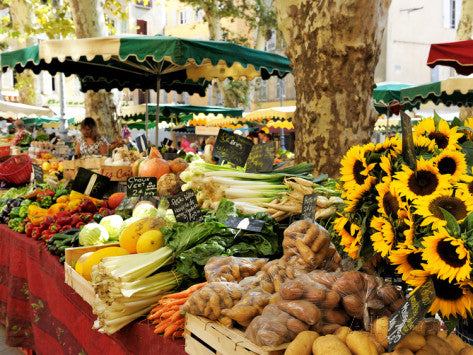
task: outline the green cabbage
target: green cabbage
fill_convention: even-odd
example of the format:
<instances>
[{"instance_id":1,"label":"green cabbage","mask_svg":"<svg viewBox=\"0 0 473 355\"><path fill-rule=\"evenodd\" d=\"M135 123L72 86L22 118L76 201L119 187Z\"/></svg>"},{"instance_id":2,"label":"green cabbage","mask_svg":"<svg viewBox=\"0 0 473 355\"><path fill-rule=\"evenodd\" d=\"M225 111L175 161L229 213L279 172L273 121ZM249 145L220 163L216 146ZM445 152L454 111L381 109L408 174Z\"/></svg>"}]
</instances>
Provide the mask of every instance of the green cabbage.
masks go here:
<instances>
[{"instance_id":1,"label":"green cabbage","mask_svg":"<svg viewBox=\"0 0 473 355\"><path fill-rule=\"evenodd\" d=\"M158 212L157 208L152 205L152 204L145 203L143 204L138 205L140 206L135 207L132 213L132 217L144 218L149 217L156 217Z\"/></svg>"},{"instance_id":2,"label":"green cabbage","mask_svg":"<svg viewBox=\"0 0 473 355\"><path fill-rule=\"evenodd\" d=\"M103 244L108 241L109 235L106 229L102 226L97 223L93 222L86 225L82 229L79 234L79 243L84 246L91 245L96 245Z\"/></svg>"},{"instance_id":3,"label":"green cabbage","mask_svg":"<svg viewBox=\"0 0 473 355\"><path fill-rule=\"evenodd\" d=\"M107 231L110 239L118 239L120 235L120 233L121 227L124 222L122 217L119 215L112 215L104 217L100 220L100 225L104 227Z\"/></svg>"}]
</instances>

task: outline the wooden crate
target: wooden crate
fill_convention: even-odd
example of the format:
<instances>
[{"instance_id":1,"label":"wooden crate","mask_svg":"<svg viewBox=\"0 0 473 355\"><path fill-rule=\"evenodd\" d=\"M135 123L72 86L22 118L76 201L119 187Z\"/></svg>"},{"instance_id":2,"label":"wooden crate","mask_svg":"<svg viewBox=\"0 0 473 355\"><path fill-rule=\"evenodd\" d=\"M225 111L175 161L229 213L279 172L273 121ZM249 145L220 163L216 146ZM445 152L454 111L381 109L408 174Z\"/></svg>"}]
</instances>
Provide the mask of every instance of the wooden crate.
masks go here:
<instances>
[{"instance_id":1,"label":"wooden crate","mask_svg":"<svg viewBox=\"0 0 473 355\"><path fill-rule=\"evenodd\" d=\"M258 346L246 338L243 332L237 329L227 327L217 322L211 321L205 318L186 313L186 323L184 335L185 339L185 350L187 354L192 355L248 355L252 354L271 355L283 355L288 344L283 344L277 347Z\"/></svg>"},{"instance_id":2,"label":"wooden crate","mask_svg":"<svg viewBox=\"0 0 473 355\"><path fill-rule=\"evenodd\" d=\"M93 288L90 282L77 273L74 268L76 261L84 254L89 252L93 252L100 249L107 247L114 246L119 246L119 243L112 243L110 244L106 244L94 246L79 247L73 248L67 248L65 251L65 261L64 265L65 269L65 283L75 290L82 298L86 302L91 306L96 296Z\"/></svg>"},{"instance_id":3,"label":"wooden crate","mask_svg":"<svg viewBox=\"0 0 473 355\"><path fill-rule=\"evenodd\" d=\"M103 175L111 179L111 181L126 181L128 177L132 177L132 166L130 165L126 165L122 166L102 166L98 172L102 175Z\"/></svg>"},{"instance_id":4,"label":"wooden crate","mask_svg":"<svg viewBox=\"0 0 473 355\"><path fill-rule=\"evenodd\" d=\"M63 161L63 177L66 179L74 179L80 167L90 170L94 172L100 173L100 170L106 158L101 158L92 157L85 159L67 160Z\"/></svg>"}]
</instances>

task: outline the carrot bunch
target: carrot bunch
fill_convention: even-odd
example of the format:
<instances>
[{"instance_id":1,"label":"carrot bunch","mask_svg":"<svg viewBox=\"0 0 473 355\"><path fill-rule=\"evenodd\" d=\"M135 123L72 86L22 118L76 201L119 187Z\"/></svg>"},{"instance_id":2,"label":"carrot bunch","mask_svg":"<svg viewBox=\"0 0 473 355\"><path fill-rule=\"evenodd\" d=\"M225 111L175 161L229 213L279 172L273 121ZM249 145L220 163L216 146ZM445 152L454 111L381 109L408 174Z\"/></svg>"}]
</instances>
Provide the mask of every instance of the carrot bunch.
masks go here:
<instances>
[{"instance_id":1,"label":"carrot bunch","mask_svg":"<svg viewBox=\"0 0 473 355\"><path fill-rule=\"evenodd\" d=\"M194 285L183 291L177 293L165 295L158 303L158 305L151 310L147 318L154 321L152 324L156 324L154 332L158 334L164 333L164 337L178 338L183 336L185 321L183 313L180 309L181 307L193 293L208 283L206 282Z\"/></svg>"}]
</instances>

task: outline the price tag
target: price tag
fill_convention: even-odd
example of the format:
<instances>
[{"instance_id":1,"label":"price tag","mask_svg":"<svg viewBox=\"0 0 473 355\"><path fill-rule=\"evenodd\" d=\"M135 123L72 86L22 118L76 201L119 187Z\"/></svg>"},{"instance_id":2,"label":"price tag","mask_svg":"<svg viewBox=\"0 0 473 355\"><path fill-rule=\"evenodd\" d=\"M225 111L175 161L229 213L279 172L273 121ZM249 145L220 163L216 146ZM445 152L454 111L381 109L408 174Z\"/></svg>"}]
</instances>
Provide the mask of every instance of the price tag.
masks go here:
<instances>
[{"instance_id":1,"label":"price tag","mask_svg":"<svg viewBox=\"0 0 473 355\"><path fill-rule=\"evenodd\" d=\"M224 130L220 128L214 147L212 156L221 159L240 166L244 166L246 162L254 143L250 140L246 138Z\"/></svg>"},{"instance_id":2,"label":"price tag","mask_svg":"<svg viewBox=\"0 0 473 355\"><path fill-rule=\"evenodd\" d=\"M44 179L42 167L36 164L32 164L33 169L34 173L34 180L39 183L44 183Z\"/></svg>"},{"instance_id":3,"label":"price tag","mask_svg":"<svg viewBox=\"0 0 473 355\"><path fill-rule=\"evenodd\" d=\"M168 160L173 160L182 156L178 155L180 154L174 153L162 153L163 159Z\"/></svg>"},{"instance_id":4,"label":"price tag","mask_svg":"<svg viewBox=\"0 0 473 355\"><path fill-rule=\"evenodd\" d=\"M72 184L72 190L97 198L102 199L106 191L110 188L110 178L87 169L80 167L77 174L75 179Z\"/></svg>"},{"instance_id":5,"label":"price tag","mask_svg":"<svg viewBox=\"0 0 473 355\"><path fill-rule=\"evenodd\" d=\"M147 139L145 134L141 134L143 135L138 136L135 140L138 149L140 153L148 150L148 148Z\"/></svg>"},{"instance_id":6,"label":"price tag","mask_svg":"<svg viewBox=\"0 0 473 355\"><path fill-rule=\"evenodd\" d=\"M175 217L178 222L192 222L196 221L200 222L204 220L194 192L192 190L188 190L184 192L174 196L168 197L169 204L173 212Z\"/></svg>"},{"instance_id":7,"label":"price tag","mask_svg":"<svg viewBox=\"0 0 473 355\"><path fill-rule=\"evenodd\" d=\"M164 139L161 143L162 146L171 146L173 141L168 139L169 138L164 138Z\"/></svg>"},{"instance_id":8,"label":"price tag","mask_svg":"<svg viewBox=\"0 0 473 355\"><path fill-rule=\"evenodd\" d=\"M231 217L227 217L229 218L223 223L226 225L230 228L255 232L261 232L262 229L266 221L262 220L261 220L245 218Z\"/></svg>"},{"instance_id":9,"label":"price tag","mask_svg":"<svg viewBox=\"0 0 473 355\"><path fill-rule=\"evenodd\" d=\"M434 286L432 280L428 280L414 292L406 302L395 312L389 317L388 336L388 352L393 351L394 347L413 329L420 320L422 320L434 301L436 297Z\"/></svg>"},{"instance_id":10,"label":"price tag","mask_svg":"<svg viewBox=\"0 0 473 355\"><path fill-rule=\"evenodd\" d=\"M127 180L127 193L126 191L127 196L138 196L149 197L157 195L157 177L129 177Z\"/></svg>"},{"instance_id":11,"label":"price tag","mask_svg":"<svg viewBox=\"0 0 473 355\"><path fill-rule=\"evenodd\" d=\"M255 173L268 172L272 171L274 161L275 153L275 142L269 142L271 143L266 143L254 145L251 150L246 163L246 172L251 173Z\"/></svg>"},{"instance_id":12,"label":"price tag","mask_svg":"<svg viewBox=\"0 0 473 355\"><path fill-rule=\"evenodd\" d=\"M315 215L316 209L317 198L318 194L314 193L314 194L303 195L303 201L302 208L301 219L309 221L313 223Z\"/></svg>"}]
</instances>

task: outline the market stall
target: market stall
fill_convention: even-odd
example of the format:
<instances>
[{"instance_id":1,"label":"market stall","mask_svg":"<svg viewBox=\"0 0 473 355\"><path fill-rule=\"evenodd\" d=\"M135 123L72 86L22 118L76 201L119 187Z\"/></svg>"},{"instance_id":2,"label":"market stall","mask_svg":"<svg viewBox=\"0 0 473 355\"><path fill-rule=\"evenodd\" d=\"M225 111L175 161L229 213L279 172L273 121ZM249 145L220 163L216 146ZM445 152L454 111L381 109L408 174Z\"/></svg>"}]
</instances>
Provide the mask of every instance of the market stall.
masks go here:
<instances>
[{"instance_id":1,"label":"market stall","mask_svg":"<svg viewBox=\"0 0 473 355\"><path fill-rule=\"evenodd\" d=\"M41 107L23 104L4 101L0 101L0 117L16 119L24 117L28 117L33 115L36 116L53 116L54 112L50 109L46 107Z\"/></svg>"}]
</instances>

